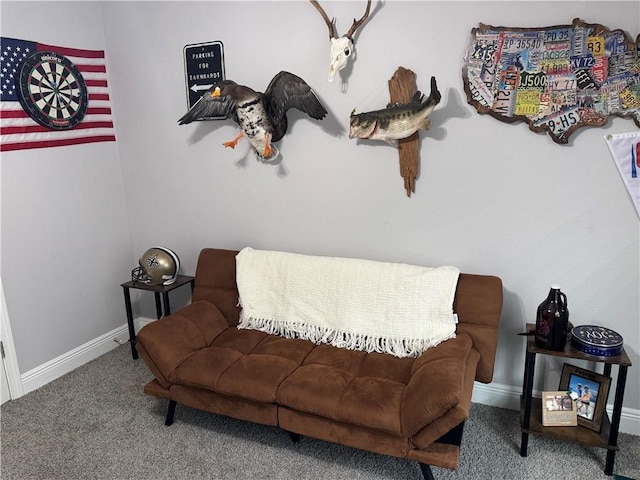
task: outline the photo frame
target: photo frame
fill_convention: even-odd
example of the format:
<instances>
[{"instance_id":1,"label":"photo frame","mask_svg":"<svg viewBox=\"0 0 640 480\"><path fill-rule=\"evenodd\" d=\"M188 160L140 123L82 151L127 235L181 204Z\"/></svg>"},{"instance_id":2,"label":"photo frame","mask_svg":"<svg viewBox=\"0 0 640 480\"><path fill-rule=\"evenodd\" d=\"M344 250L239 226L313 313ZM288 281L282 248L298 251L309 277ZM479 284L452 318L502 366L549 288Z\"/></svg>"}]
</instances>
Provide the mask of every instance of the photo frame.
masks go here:
<instances>
[{"instance_id":1,"label":"photo frame","mask_svg":"<svg viewBox=\"0 0 640 480\"><path fill-rule=\"evenodd\" d=\"M550 391L542 392L542 424L547 427L552 426L577 426L577 404L566 390L564 391Z\"/></svg>"},{"instance_id":2,"label":"photo frame","mask_svg":"<svg viewBox=\"0 0 640 480\"><path fill-rule=\"evenodd\" d=\"M578 424L595 431L600 432L602 427L602 420L606 405L611 381L610 377L605 376L570 364L565 363L563 367L559 390L567 392L575 399L577 410L577 420Z\"/></svg>"}]
</instances>

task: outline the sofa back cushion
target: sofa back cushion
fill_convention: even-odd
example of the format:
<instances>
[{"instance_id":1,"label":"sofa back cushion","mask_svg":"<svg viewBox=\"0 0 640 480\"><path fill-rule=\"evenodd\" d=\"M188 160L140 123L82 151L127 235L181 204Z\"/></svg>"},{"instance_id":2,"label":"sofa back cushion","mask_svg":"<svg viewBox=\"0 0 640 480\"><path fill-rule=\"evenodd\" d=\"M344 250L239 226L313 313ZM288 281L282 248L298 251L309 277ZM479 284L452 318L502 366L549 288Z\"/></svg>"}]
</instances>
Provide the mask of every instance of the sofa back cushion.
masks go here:
<instances>
[{"instance_id":1,"label":"sofa back cushion","mask_svg":"<svg viewBox=\"0 0 640 480\"><path fill-rule=\"evenodd\" d=\"M240 309L238 302L238 292L236 284L236 256L239 251L207 248L201 251L197 264L193 297L193 301L204 300L214 303L225 317L231 326L238 326Z\"/></svg>"},{"instance_id":2,"label":"sofa back cushion","mask_svg":"<svg viewBox=\"0 0 640 480\"><path fill-rule=\"evenodd\" d=\"M496 276L468 274L460 273L454 303L454 310L458 315L459 323L456 330L458 334L466 333L471 337L475 349L481 354L476 374L476 380L485 383L491 383L493 375L495 357L498 339L498 328L502 311L503 297L502 280Z\"/></svg>"}]
</instances>

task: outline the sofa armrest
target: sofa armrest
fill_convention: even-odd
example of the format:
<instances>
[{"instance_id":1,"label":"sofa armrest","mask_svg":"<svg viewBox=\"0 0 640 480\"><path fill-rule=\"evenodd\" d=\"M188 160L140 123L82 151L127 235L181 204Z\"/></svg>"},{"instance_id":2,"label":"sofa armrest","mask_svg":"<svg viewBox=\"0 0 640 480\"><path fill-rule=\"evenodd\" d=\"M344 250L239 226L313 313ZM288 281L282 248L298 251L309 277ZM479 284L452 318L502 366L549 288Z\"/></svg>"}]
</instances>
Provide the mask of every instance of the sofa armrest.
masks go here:
<instances>
[{"instance_id":1,"label":"sofa armrest","mask_svg":"<svg viewBox=\"0 0 640 480\"><path fill-rule=\"evenodd\" d=\"M480 359L476 373L476 380L485 383L491 383L493 375L498 338L498 329L501 317L503 302L503 291L502 282L499 277L487 275L461 274L458 282L454 304L454 310L458 315L459 323L456 330L458 334L468 334L474 342L474 347L480 354Z\"/></svg>"},{"instance_id":2,"label":"sofa armrest","mask_svg":"<svg viewBox=\"0 0 640 480\"><path fill-rule=\"evenodd\" d=\"M437 419L459 403L463 397L465 388L464 381L469 355L472 350L472 341L468 335L460 335L455 338L446 341L435 347L428 350L415 360L411 373L411 377L405 389L401 409L401 428L404 435L411 436L430 423Z\"/></svg>"},{"instance_id":3,"label":"sofa armrest","mask_svg":"<svg viewBox=\"0 0 640 480\"><path fill-rule=\"evenodd\" d=\"M145 362L156 376L163 387L168 388L173 373L178 366L195 351L205 348L211 344L215 338L229 327L227 320L215 305L207 301L196 301L173 314L148 324L141 329L137 336L137 348Z\"/></svg>"}]
</instances>

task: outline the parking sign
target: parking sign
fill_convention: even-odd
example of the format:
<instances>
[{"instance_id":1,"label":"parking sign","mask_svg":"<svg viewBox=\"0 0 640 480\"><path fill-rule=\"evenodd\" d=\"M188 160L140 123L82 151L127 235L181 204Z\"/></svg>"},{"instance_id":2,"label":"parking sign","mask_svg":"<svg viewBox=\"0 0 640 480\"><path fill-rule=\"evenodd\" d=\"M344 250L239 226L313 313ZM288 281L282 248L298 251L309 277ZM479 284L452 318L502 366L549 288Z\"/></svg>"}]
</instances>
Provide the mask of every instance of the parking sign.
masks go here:
<instances>
[{"instance_id":1,"label":"parking sign","mask_svg":"<svg viewBox=\"0 0 640 480\"><path fill-rule=\"evenodd\" d=\"M187 105L189 109L193 106L207 89L219 82L225 79L223 44L219 41L187 45L184 48L184 57L185 79L187 90Z\"/></svg>"}]
</instances>

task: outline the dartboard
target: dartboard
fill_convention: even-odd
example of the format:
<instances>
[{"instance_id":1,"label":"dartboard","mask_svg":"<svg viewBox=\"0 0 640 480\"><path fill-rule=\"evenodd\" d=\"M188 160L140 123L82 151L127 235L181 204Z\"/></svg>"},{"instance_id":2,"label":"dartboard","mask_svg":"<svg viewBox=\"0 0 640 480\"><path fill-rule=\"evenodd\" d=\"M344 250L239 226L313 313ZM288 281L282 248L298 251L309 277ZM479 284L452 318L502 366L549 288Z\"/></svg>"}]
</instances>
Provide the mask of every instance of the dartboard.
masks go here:
<instances>
[{"instance_id":1,"label":"dartboard","mask_svg":"<svg viewBox=\"0 0 640 480\"><path fill-rule=\"evenodd\" d=\"M33 120L45 127L56 130L66 130L74 128L84 117L87 111L88 101L87 87L84 79L75 65L65 57L54 52L42 51L31 55L25 59L21 65L19 74L18 97L23 108Z\"/></svg>"}]
</instances>

